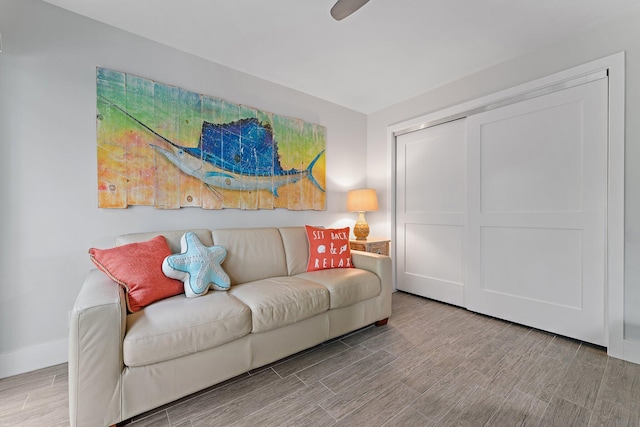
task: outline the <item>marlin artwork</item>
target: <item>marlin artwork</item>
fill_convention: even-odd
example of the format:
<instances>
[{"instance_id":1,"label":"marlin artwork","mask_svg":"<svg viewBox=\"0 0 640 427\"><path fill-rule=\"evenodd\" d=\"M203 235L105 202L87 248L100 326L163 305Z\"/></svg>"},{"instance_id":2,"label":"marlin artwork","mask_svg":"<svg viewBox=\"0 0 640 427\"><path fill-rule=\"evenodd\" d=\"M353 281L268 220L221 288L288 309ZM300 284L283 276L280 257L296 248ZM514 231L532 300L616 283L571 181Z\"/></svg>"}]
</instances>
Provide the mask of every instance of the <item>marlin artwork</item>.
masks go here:
<instances>
[{"instance_id":1,"label":"marlin artwork","mask_svg":"<svg viewBox=\"0 0 640 427\"><path fill-rule=\"evenodd\" d=\"M279 145L274 134L273 125L268 121L262 121L255 117L245 117L221 123L214 123L198 115L191 120L187 119L180 122L189 123L194 131L188 136L198 138L189 142L196 146L181 145L168 136L161 127L151 126L154 116L136 112L134 108L144 103L145 99L128 102L131 98L119 97L121 101L125 101L126 108L105 95L113 95L113 84L106 90L98 91L98 99L99 105L107 106L113 116L114 111L120 113L120 118L116 120L121 124L127 120L137 129L129 132L146 132L148 137L135 137L137 145L137 152L144 153L141 139L145 139L151 154L155 151L183 173L198 180L218 199L223 199L232 192L257 192L263 190L271 194L274 199L273 207L279 207L278 200L282 188L306 180L310 185L299 192L288 190L287 195L306 194L305 199L319 199L318 195L309 197L313 189L323 196L320 200L324 203L325 190L314 174L314 168L323 157L325 150L323 145L317 144L318 149L304 164L302 168L295 167L283 168ZM154 96L158 97L164 87L155 87ZM195 134L196 119L200 124L199 136ZM146 168L155 174L159 173L157 167L151 168ZM284 134L291 139L295 132L289 131ZM138 173L144 180L148 173ZM104 76L109 70L99 69ZM184 90L176 88L177 93L183 94ZM228 200L224 207L235 207L229 206ZM285 206L293 204L289 200ZM309 153L308 147L303 153ZM324 178L324 167L321 176ZM158 188L157 182L153 187Z\"/></svg>"}]
</instances>

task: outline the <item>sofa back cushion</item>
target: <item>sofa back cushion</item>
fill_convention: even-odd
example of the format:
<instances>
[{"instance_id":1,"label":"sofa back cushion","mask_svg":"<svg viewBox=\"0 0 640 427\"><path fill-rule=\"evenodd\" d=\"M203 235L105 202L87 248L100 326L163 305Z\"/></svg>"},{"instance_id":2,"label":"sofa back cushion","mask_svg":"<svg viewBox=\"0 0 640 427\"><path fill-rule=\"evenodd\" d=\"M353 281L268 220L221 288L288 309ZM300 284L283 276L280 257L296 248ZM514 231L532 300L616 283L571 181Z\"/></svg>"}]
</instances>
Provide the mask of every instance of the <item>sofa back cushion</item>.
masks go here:
<instances>
[{"instance_id":1,"label":"sofa back cushion","mask_svg":"<svg viewBox=\"0 0 640 427\"><path fill-rule=\"evenodd\" d=\"M298 227L285 227L279 228L283 243L287 262L288 274L291 276L306 272L309 255L309 245L305 227L300 226Z\"/></svg>"},{"instance_id":2,"label":"sofa back cushion","mask_svg":"<svg viewBox=\"0 0 640 427\"><path fill-rule=\"evenodd\" d=\"M168 244L172 254L181 253L181 237L188 231L192 231L197 235L201 243L207 246L213 246L211 231L207 229L194 229L192 230L160 231L156 232L150 232L134 233L121 235L115 238L115 245L120 246L126 244L147 241L159 235L163 235L165 238Z\"/></svg>"},{"instance_id":3,"label":"sofa back cushion","mask_svg":"<svg viewBox=\"0 0 640 427\"><path fill-rule=\"evenodd\" d=\"M227 256L222 266L229 276L232 286L239 284L272 277L284 276L288 275L287 262L281 236L277 228L237 228L235 229L217 229L212 231L213 244L223 246L227 252Z\"/></svg>"}]
</instances>

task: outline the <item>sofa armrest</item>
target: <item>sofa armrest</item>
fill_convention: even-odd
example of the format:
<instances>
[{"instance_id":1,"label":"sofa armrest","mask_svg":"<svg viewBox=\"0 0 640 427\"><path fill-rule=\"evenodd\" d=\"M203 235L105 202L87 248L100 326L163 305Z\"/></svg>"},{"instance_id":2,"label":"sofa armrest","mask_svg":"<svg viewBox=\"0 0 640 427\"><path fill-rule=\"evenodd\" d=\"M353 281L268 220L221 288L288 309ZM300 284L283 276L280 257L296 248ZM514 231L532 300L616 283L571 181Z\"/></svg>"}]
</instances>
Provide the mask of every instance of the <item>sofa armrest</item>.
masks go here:
<instances>
[{"instance_id":1,"label":"sofa armrest","mask_svg":"<svg viewBox=\"0 0 640 427\"><path fill-rule=\"evenodd\" d=\"M391 258L388 256L367 252L351 250L351 254L354 267L370 271L377 275L380 279L381 283L381 295L383 299L382 303L380 320L386 319L391 315L392 295L393 290L392 267Z\"/></svg>"},{"instance_id":2,"label":"sofa armrest","mask_svg":"<svg viewBox=\"0 0 640 427\"><path fill-rule=\"evenodd\" d=\"M123 367L122 347L126 324L126 308L123 289L98 270L92 270L87 277L77 298L71 314L69 342L69 406L71 426L110 425L120 420L121 408L120 384Z\"/></svg>"}]
</instances>

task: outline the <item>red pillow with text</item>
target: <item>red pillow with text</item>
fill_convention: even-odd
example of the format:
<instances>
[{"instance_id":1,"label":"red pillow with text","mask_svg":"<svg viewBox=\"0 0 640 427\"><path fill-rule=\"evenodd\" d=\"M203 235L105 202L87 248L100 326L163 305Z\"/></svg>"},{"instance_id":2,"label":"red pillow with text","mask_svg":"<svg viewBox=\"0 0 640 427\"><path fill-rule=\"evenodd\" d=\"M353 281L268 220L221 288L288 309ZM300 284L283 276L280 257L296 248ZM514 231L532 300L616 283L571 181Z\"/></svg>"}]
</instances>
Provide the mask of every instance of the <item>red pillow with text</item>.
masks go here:
<instances>
[{"instance_id":1,"label":"red pillow with text","mask_svg":"<svg viewBox=\"0 0 640 427\"><path fill-rule=\"evenodd\" d=\"M108 249L90 248L89 253L94 264L110 278L125 289L127 307L130 312L136 312L153 302L179 294L184 293L184 286L183 282L169 278L162 272L162 263L167 256L172 254L164 236L160 235L148 241L128 244Z\"/></svg>"},{"instance_id":2,"label":"red pillow with text","mask_svg":"<svg viewBox=\"0 0 640 427\"><path fill-rule=\"evenodd\" d=\"M320 228L309 226L305 226L309 244L309 259L307 267L307 272L326 269L341 268L352 268L351 253L349 243L350 228L348 227L338 229Z\"/></svg>"}]
</instances>

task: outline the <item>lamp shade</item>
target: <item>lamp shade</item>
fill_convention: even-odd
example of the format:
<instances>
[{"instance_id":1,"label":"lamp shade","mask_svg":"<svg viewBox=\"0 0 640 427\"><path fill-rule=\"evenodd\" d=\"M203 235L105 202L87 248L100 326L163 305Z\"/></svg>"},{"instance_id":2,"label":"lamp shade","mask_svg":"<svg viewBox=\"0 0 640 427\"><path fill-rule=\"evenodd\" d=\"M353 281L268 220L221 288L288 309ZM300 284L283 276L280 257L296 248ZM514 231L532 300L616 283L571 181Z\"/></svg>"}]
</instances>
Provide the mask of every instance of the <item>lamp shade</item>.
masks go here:
<instances>
[{"instance_id":1,"label":"lamp shade","mask_svg":"<svg viewBox=\"0 0 640 427\"><path fill-rule=\"evenodd\" d=\"M378 211L378 203L375 189L366 188L362 189L352 190L347 193L347 210L351 212L372 211Z\"/></svg>"}]
</instances>

